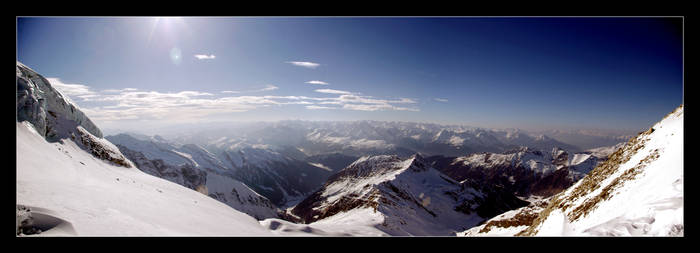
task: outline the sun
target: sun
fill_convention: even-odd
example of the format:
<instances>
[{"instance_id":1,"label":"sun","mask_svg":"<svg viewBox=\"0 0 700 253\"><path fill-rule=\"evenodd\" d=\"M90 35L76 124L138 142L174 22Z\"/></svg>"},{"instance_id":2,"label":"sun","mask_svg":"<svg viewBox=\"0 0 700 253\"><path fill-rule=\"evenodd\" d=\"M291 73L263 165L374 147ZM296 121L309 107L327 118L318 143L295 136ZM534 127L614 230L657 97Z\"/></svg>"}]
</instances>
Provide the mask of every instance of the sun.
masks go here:
<instances>
[{"instance_id":1,"label":"sun","mask_svg":"<svg viewBox=\"0 0 700 253\"><path fill-rule=\"evenodd\" d=\"M151 29L148 37L147 44L150 44L154 33L158 27L162 27L163 30L168 33L175 33L178 28L186 25L183 17L153 17L152 20Z\"/></svg>"}]
</instances>

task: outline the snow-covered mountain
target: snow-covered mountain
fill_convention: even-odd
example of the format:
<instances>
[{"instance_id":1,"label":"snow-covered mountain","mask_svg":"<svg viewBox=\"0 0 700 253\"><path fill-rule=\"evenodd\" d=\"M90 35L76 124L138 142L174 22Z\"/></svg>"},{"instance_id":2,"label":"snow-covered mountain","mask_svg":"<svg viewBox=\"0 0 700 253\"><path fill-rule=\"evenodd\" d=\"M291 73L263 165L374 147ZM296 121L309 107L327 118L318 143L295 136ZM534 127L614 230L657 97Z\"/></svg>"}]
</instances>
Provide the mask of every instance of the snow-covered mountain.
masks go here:
<instances>
[{"instance_id":1,"label":"snow-covered mountain","mask_svg":"<svg viewBox=\"0 0 700 253\"><path fill-rule=\"evenodd\" d=\"M39 74L17 61L17 122L16 126L17 170L16 186L17 210L17 236L31 235L58 236L77 235L81 236L148 235L273 235L253 218L201 193L171 182L144 173L122 154L117 147L102 137L101 131L72 103Z\"/></svg>"},{"instance_id":2,"label":"snow-covered mountain","mask_svg":"<svg viewBox=\"0 0 700 253\"><path fill-rule=\"evenodd\" d=\"M479 226L459 234L468 236L481 235L552 236L579 236L583 235L604 236L683 236L684 231L683 184L683 104L653 126L630 140L609 156L607 160L599 165L584 178L566 190L545 200L538 205L533 205L503 214Z\"/></svg>"},{"instance_id":3,"label":"snow-covered mountain","mask_svg":"<svg viewBox=\"0 0 700 253\"><path fill-rule=\"evenodd\" d=\"M451 179L428 165L421 156L417 154L404 160L396 156L383 155L362 157L330 178L323 187L291 209L290 215L313 227L317 224L345 224L356 223L371 227L388 235L450 235L476 225L486 219L502 212L528 204L499 188L474 187L470 182L459 182Z\"/></svg>"},{"instance_id":4,"label":"snow-covered mountain","mask_svg":"<svg viewBox=\"0 0 700 253\"><path fill-rule=\"evenodd\" d=\"M603 160L607 160L607 156L608 157L617 150L624 146L626 142L620 142L620 143L610 146L605 146L586 150L586 152L588 152L592 155L598 157L598 158ZM627 140L634 138L632 137Z\"/></svg>"},{"instance_id":5,"label":"snow-covered mountain","mask_svg":"<svg viewBox=\"0 0 700 253\"><path fill-rule=\"evenodd\" d=\"M163 164L162 168L171 168L179 175L169 176L163 173L150 173L179 183L183 173L189 168L207 175L206 185L209 195L231 205L239 210L259 209L256 205L268 210L261 212L245 211L256 217L272 217L274 205L284 207L294 204L319 187L334 171L322 163L326 162L321 156L313 162L307 161L303 153L297 154L289 149L270 147L269 145L251 144L241 140L231 141L220 139L203 146L196 144L183 144L173 141L169 141L159 136L138 139L127 134L119 134L105 137L116 145L133 161L145 161L142 166L157 168L158 161ZM246 184L246 186L231 190L233 186ZM213 186L213 181L223 185ZM144 159L137 159L140 153ZM153 168L146 171L157 172ZM338 161L329 160L335 165ZM214 187L221 191L213 191ZM215 176L219 179L210 179Z\"/></svg>"},{"instance_id":6,"label":"snow-covered mountain","mask_svg":"<svg viewBox=\"0 0 700 253\"><path fill-rule=\"evenodd\" d=\"M451 157L436 156L427 158L428 162L434 167L443 173L458 181L469 179L481 184L492 185L500 185L517 196L528 198L532 196L543 197L548 197L567 188L583 177L598 164L601 159L589 153L581 153L571 154L564 150L557 148L552 149L548 152L533 149L526 147L516 149L500 153L478 153L455 158Z\"/></svg>"},{"instance_id":7,"label":"snow-covered mountain","mask_svg":"<svg viewBox=\"0 0 700 253\"><path fill-rule=\"evenodd\" d=\"M533 132L535 134L543 134L558 140L578 147L586 150L606 146L612 146L621 143L626 143L629 139L634 137L636 132L631 130L596 130L592 129L582 130L563 130L560 129L556 130L548 130Z\"/></svg>"},{"instance_id":8,"label":"snow-covered mountain","mask_svg":"<svg viewBox=\"0 0 700 253\"><path fill-rule=\"evenodd\" d=\"M165 162L161 159L149 159L142 152L134 151L121 145L117 145L120 151L130 160L135 163L137 168L151 175L159 177L184 186L202 193L222 202L234 208L258 219L277 217L277 208L266 198L257 193L241 182L214 170L198 166L199 164L193 161L194 164L189 163L185 163L178 165L173 165ZM192 157L186 153L181 153L187 157Z\"/></svg>"},{"instance_id":9,"label":"snow-covered mountain","mask_svg":"<svg viewBox=\"0 0 700 253\"><path fill-rule=\"evenodd\" d=\"M209 144L230 145L240 142L252 145L264 145L276 149L283 147L294 147L308 156L333 153L340 153L351 156L393 154L403 156L409 156L415 153L427 155L461 156L479 152L503 152L523 145L534 149L547 150L557 147L573 152L583 151L579 148L541 134L533 134L517 129L499 130L450 125L404 122L358 121L345 122L303 121L280 121L278 122L263 122L234 124L228 127L221 126L217 128L171 135L168 138L178 142L199 144L205 147Z\"/></svg>"}]
</instances>

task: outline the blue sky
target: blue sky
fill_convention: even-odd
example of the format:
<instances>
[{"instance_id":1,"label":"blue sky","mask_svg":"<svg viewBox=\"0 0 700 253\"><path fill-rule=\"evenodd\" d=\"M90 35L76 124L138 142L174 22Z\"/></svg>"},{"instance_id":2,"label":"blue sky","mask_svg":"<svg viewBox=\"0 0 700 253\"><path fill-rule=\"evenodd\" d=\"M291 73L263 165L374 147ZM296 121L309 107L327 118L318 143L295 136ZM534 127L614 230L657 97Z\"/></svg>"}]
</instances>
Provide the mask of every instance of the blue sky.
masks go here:
<instances>
[{"instance_id":1,"label":"blue sky","mask_svg":"<svg viewBox=\"0 0 700 253\"><path fill-rule=\"evenodd\" d=\"M145 126L173 125L183 122L301 120L384 120L464 124L483 127L542 129L600 128L644 130L683 102L682 65L682 33L677 24L661 18L271 18L161 18L140 17L136 18L17 18L17 58L46 77L73 100L102 128L132 130Z\"/></svg>"}]
</instances>

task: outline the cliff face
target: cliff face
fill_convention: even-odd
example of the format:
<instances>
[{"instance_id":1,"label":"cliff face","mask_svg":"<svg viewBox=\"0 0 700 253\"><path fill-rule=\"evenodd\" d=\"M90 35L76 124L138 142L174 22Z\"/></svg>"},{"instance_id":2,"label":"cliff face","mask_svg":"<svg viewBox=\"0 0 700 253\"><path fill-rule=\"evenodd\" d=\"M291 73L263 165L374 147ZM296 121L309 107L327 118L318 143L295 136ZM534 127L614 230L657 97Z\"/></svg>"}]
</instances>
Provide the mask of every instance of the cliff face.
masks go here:
<instances>
[{"instance_id":1,"label":"cliff face","mask_svg":"<svg viewBox=\"0 0 700 253\"><path fill-rule=\"evenodd\" d=\"M17 97L17 121L28 121L33 124L39 133L50 139L53 138L67 137L67 133L58 126L63 121L73 122L77 126L81 126L88 132L98 138L102 138L103 136L100 130L80 109L58 90L51 86L50 82L30 68L17 61L16 69Z\"/></svg>"},{"instance_id":2,"label":"cliff face","mask_svg":"<svg viewBox=\"0 0 700 253\"><path fill-rule=\"evenodd\" d=\"M83 149L87 151L95 157L123 167L132 168L132 163L122 155L116 147L108 141L102 138L102 132L70 99L55 88L42 76L18 61L16 67L16 96L17 122L25 121L31 123L34 129L49 142L59 142L63 139L71 139Z\"/></svg>"}]
</instances>

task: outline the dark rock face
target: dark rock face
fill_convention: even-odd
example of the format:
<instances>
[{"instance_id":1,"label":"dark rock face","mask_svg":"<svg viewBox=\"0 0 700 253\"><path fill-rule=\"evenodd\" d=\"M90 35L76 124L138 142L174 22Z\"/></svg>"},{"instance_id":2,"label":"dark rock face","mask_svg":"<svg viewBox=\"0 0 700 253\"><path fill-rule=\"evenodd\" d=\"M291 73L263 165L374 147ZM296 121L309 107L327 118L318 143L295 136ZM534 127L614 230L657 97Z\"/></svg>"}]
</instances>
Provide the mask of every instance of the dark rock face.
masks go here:
<instances>
[{"instance_id":1,"label":"dark rock face","mask_svg":"<svg viewBox=\"0 0 700 253\"><path fill-rule=\"evenodd\" d=\"M38 94L39 91L36 86L28 79L19 75L20 71L20 67L17 67L18 74L16 84L17 82L17 121L28 121L33 124L39 133L45 135L46 131L46 100Z\"/></svg>"},{"instance_id":2,"label":"dark rock face","mask_svg":"<svg viewBox=\"0 0 700 253\"><path fill-rule=\"evenodd\" d=\"M485 197L479 201L478 206L476 209L477 214L482 217L489 218L496 216L510 210L511 210L526 206L530 203L520 199L503 188L501 187L481 187L480 190L485 193Z\"/></svg>"},{"instance_id":3,"label":"dark rock face","mask_svg":"<svg viewBox=\"0 0 700 253\"><path fill-rule=\"evenodd\" d=\"M548 197L560 192L572 185L597 164L599 160L595 157L591 157L583 163L572 166L566 166L570 158L570 154L562 150L557 149L553 150L551 156L541 151L535 150L522 149L500 154L485 153L477 154L483 156L483 160L467 162L463 162L454 157L434 156L426 158L427 162L436 169L457 181L469 180L475 184L483 186L491 185L501 187L505 190L521 197L527 197L534 195ZM522 158L524 154L535 158L539 166L548 166L556 169L547 173L540 173L526 167L524 161L520 160L519 156L515 156L514 160L498 161L493 160L495 155L517 154L519 151Z\"/></svg>"},{"instance_id":4,"label":"dark rock face","mask_svg":"<svg viewBox=\"0 0 700 253\"><path fill-rule=\"evenodd\" d=\"M542 177L534 181L531 186L529 190L532 195L535 195L548 197L556 194L566 189L575 183L574 179L569 177L570 171L565 169L561 169Z\"/></svg>"}]
</instances>

